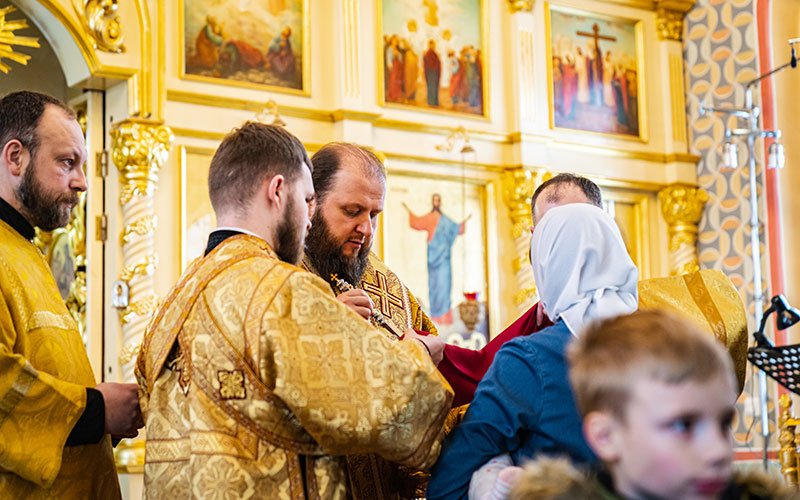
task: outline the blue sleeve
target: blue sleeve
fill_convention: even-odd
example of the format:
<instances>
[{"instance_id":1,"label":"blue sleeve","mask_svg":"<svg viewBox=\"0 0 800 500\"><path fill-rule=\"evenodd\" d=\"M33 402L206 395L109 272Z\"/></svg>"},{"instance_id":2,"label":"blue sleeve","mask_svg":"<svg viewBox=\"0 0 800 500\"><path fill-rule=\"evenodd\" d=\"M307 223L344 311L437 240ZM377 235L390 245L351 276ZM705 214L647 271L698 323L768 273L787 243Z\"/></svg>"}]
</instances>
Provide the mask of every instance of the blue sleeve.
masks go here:
<instances>
[{"instance_id":1,"label":"blue sleeve","mask_svg":"<svg viewBox=\"0 0 800 500\"><path fill-rule=\"evenodd\" d=\"M474 399L463 420L446 439L440 457L433 470L427 493L428 500L467 498L470 480L473 473L494 456L516 450L520 445L519 431L530 426L530 422L537 420L541 410L539 393L543 385L535 369L536 364L532 353L515 340L507 343L499 350L488 372L478 386Z\"/></svg>"}]
</instances>

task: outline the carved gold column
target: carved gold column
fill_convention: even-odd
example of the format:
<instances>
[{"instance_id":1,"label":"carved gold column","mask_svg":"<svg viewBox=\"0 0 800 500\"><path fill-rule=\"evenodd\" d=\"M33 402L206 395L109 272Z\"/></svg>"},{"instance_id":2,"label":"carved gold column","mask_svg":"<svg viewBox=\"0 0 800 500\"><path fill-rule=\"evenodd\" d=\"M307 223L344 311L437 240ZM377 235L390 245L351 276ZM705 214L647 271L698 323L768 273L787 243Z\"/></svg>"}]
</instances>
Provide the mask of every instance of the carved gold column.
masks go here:
<instances>
[{"instance_id":1,"label":"carved gold column","mask_svg":"<svg viewBox=\"0 0 800 500\"><path fill-rule=\"evenodd\" d=\"M787 482L792 486L797 487L799 478L798 457L796 441L800 436L796 435L796 428L799 422L793 418L791 412L792 402L791 397L787 394L782 394L779 399L779 406L781 409L779 417L779 436L778 440L780 445L779 458L779 462L781 466L781 472Z\"/></svg>"},{"instance_id":2,"label":"carved gold column","mask_svg":"<svg viewBox=\"0 0 800 500\"><path fill-rule=\"evenodd\" d=\"M169 128L156 122L128 120L119 124L111 131L112 143L112 159L119 171L121 187L120 201L122 209L122 219L123 229L120 235L120 243L122 247L123 270L119 279L127 283L129 290L129 304L119 312L122 329L122 342L119 357L122 381L133 382L133 362L145 328L156 306L157 301L154 285L154 273L157 263L154 242L154 233L157 222L154 203L154 194L157 187L159 170L165 164L174 136Z\"/></svg>"},{"instance_id":3,"label":"carved gold column","mask_svg":"<svg viewBox=\"0 0 800 500\"><path fill-rule=\"evenodd\" d=\"M662 189L659 193L662 214L668 225L669 238L670 267L672 276L698 271L699 267L696 245L699 221L702 215L704 205L708 198L708 194L704 190L686 185L675 184Z\"/></svg>"},{"instance_id":4,"label":"carved gold column","mask_svg":"<svg viewBox=\"0 0 800 500\"><path fill-rule=\"evenodd\" d=\"M532 224L530 201L536 185L536 175L521 166L505 173L503 179L503 189L504 199L509 209L512 225L511 236L515 244L514 258L512 262L512 268L517 280L517 291L514 296L514 302L520 312L524 312L535 302L537 295L532 269L529 264L530 242L530 234L529 229Z\"/></svg>"}]
</instances>

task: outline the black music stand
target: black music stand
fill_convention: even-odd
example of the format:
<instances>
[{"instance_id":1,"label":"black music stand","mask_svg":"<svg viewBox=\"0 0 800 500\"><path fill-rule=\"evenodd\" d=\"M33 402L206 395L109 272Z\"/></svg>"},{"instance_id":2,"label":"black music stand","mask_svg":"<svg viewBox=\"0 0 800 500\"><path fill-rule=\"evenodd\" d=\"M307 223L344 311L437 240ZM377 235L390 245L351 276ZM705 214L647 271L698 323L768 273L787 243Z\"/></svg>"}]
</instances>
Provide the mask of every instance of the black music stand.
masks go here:
<instances>
[{"instance_id":1,"label":"black music stand","mask_svg":"<svg viewBox=\"0 0 800 500\"><path fill-rule=\"evenodd\" d=\"M753 347L749 348L747 356L748 360L783 386L796 394L800 394L800 344L781 346L775 346L764 336L764 331L768 317L773 313L777 313L777 330L783 330L800 321L800 311L790 306L783 295L777 295L771 299L771 304L768 310L764 312L758 331L754 334L757 344Z\"/></svg>"}]
</instances>

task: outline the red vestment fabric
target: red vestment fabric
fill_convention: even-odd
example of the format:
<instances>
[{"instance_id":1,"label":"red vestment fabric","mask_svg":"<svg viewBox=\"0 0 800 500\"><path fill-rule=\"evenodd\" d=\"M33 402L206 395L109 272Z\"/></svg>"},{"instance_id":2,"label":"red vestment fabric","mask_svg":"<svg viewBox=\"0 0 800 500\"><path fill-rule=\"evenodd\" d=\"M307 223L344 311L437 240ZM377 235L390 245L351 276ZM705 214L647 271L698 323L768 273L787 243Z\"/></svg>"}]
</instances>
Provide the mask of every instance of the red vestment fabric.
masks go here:
<instances>
[{"instance_id":1,"label":"red vestment fabric","mask_svg":"<svg viewBox=\"0 0 800 500\"><path fill-rule=\"evenodd\" d=\"M471 402L478 384L489 368L497 352L504 343L519 336L529 335L553 324L544 314L541 321L537 321L537 309L541 308L541 302L537 303L505 329L480 350L473 350L447 344L444 353L444 357L438 366L439 371L448 381L455 392L453 407L460 406ZM418 333L427 335L427 331Z\"/></svg>"}]
</instances>

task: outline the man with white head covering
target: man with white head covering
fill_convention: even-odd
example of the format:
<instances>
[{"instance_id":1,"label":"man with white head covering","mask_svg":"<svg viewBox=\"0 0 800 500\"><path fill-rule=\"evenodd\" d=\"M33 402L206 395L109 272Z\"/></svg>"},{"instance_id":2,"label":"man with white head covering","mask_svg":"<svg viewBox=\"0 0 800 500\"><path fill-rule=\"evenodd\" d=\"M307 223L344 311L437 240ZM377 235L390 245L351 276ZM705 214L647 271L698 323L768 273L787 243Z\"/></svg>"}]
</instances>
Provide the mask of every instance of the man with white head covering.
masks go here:
<instances>
[{"instance_id":1,"label":"man with white head covering","mask_svg":"<svg viewBox=\"0 0 800 500\"><path fill-rule=\"evenodd\" d=\"M565 347L591 321L633 312L637 307L637 288L638 272L628 254L616 223L601 209L583 202L551 208L536 224L531 243L531 256L535 279L545 312L556 324L533 335L517 338L506 343L498 352L488 372L478 387L473 401L462 422L448 437L432 475L427 494L429 500L441 498L466 498L472 474L491 458L508 452L515 464L539 454L568 456L579 463L597 460L583 439L580 417L568 382Z\"/></svg>"}]
</instances>

